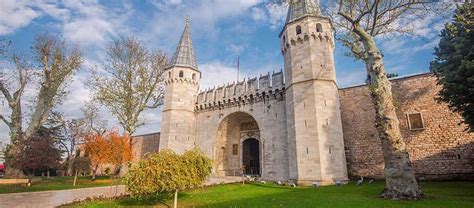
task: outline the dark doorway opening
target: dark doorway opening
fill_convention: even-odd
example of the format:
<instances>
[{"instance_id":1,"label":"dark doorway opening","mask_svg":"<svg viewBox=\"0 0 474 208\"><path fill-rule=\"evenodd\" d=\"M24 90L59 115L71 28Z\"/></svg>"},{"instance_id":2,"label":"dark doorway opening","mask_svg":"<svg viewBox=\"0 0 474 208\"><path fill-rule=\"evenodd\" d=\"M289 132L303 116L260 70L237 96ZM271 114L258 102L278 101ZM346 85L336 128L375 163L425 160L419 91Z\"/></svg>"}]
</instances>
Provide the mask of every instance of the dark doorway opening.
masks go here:
<instances>
[{"instance_id":1,"label":"dark doorway opening","mask_svg":"<svg viewBox=\"0 0 474 208\"><path fill-rule=\"evenodd\" d=\"M251 138L249 138L244 141L242 145L242 155L244 171L244 174L249 175L260 175L260 154L259 141L255 139Z\"/></svg>"}]
</instances>

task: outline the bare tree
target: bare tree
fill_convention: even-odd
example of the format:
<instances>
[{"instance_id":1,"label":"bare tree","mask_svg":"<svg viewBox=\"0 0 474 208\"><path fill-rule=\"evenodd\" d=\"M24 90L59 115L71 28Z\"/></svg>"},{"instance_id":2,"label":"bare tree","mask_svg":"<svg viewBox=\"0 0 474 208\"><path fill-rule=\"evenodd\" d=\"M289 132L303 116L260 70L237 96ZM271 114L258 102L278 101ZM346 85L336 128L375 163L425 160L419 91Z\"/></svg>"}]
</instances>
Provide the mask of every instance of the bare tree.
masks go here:
<instances>
[{"instance_id":1,"label":"bare tree","mask_svg":"<svg viewBox=\"0 0 474 208\"><path fill-rule=\"evenodd\" d=\"M63 115L57 112L53 112L45 125L51 128L58 129L60 130L60 134L56 141L58 145L66 154L64 160L64 166L68 175L72 175L74 167L74 161L78 156L74 154L78 153L77 149L78 145L84 144L84 139L87 135L91 134L102 135L106 132L106 121L100 119L99 108L92 102L86 102L83 108L81 108L82 113L82 117L74 119L65 119Z\"/></svg>"},{"instance_id":2,"label":"bare tree","mask_svg":"<svg viewBox=\"0 0 474 208\"><path fill-rule=\"evenodd\" d=\"M81 108L82 114L82 118L80 118L80 119L82 123L83 132L88 134L93 133L100 135L102 135L106 132L107 126L107 121L104 120L100 118L100 112L99 108L95 102L93 101L89 101L91 102L86 102L84 106Z\"/></svg>"},{"instance_id":3,"label":"bare tree","mask_svg":"<svg viewBox=\"0 0 474 208\"><path fill-rule=\"evenodd\" d=\"M366 82L370 91L376 114L375 121L375 126L378 132L382 147L385 164L386 185L382 193L382 197L390 199L417 199L422 198L423 194L416 181L405 143L401 134L392 95L391 86L384 69L383 56L376 43L376 36L386 36L398 34L412 34L417 27L411 20L435 11L442 11L445 5L436 1L420 0L340 0L329 2L327 10L336 31L336 39L352 51L349 55L365 63L367 72ZM274 0L273 4L293 3L293 0Z\"/></svg>"},{"instance_id":4,"label":"bare tree","mask_svg":"<svg viewBox=\"0 0 474 208\"><path fill-rule=\"evenodd\" d=\"M120 124L127 133L131 135L144 123L140 121L140 114L146 109L156 108L162 103L163 95L163 71L167 62L166 57L163 53L149 50L141 43L132 37L128 37L112 41L107 48L107 55L103 69L104 74L95 72L93 81L89 84L94 94L94 99L109 109L112 114L117 117Z\"/></svg>"},{"instance_id":5,"label":"bare tree","mask_svg":"<svg viewBox=\"0 0 474 208\"><path fill-rule=\"evenodd\" d=\"M50 115L52 109L60 103L68 93L65 89L65 85L71 78L74 72L79 69L83 61L82 56L78 48L70 45L54 36L48 35L43 35L36 38L34 46L32 47L33 57L22 56L17 53L5 50L1 53L3 62L1 66L11 72L11 78L5 80L3 76L0 79L0 90L11 111L9 118L0 114L0 118L10 129L11 140L14 145L17 139L27 139L37 132L40 127L44 124ZM28 86L28 93L32 95L34 101L28 105L32 107L32 111L27 123L24 123L25 116L22 108L22 104L26 99L24 95Z\"/></svg>"}]
</instances>

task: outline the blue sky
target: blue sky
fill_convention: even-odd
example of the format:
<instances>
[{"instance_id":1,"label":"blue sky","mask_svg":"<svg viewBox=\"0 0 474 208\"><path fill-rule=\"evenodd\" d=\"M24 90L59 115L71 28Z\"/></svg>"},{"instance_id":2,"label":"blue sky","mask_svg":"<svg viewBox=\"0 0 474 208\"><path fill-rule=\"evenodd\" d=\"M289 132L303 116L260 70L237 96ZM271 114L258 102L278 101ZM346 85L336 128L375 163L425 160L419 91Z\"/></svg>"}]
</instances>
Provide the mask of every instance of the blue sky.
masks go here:
<instances>
[{"instance_id":1,"label":"blue sky","mask_svg":"<svg viewBox=\"0 0 474 208\"><path fill-rule=\"evenodd\" d=\"M129 35L135 36L149 47L156 50L162 50L171 56L183 30L186 15L190 16L191 30L199 68L202 72L202 80L201 89L233 81L236 77L236 58L240 55L241 78L253 76L282 69L283 60L279 50L279 42L278 35L283 25L286 15L286 8L270 6L266 0L160 0L140 1L118 0L99 1L93 0L39 0L35 1L13 0L0 0L0 37L12 41L17 50L29 50L35 35L47 33L58 34L68 41L79 44L85 56L84 70L74 76L74 80L68 87L72 92L67 101L59 108L69 118L80 117L79 109L90 96L90 92L83 84L87 79L87 71L94 66L100 66L106 43L114 38ZM387 72L405 75L429 71L429 63L433 58L433 49L439 41L438 35L446 19L435 15L427 15L422 18L415 18L411 20L416 29L416 36L393 36L381 38L377 40L384 54L384 59ZM362 83L365 76L365 69L362 63L345 56L346 49L337 43L335 53L337 80L340 87ZM148 124L139 129L138 133L148 133L160 130L161 109L147 110L143 117ZM0 128L0 139L7 141L8 130L2 122ZM104 109L103 116L109 120L110 127L118 127L113 118ZM4 106L0 106L0 113L8 114L8 109Z\"/></svg>"}]
</instances>

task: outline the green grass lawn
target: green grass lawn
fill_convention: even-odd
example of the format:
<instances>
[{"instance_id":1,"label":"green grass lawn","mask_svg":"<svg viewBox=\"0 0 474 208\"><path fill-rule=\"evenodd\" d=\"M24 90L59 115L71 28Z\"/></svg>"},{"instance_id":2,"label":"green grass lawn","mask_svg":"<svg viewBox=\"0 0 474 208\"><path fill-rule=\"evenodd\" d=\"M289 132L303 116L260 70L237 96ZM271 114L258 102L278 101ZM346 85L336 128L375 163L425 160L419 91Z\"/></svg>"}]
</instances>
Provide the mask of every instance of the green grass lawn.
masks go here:
<instances>
[{"instance_id":1,"label":"green grass lawn","mask_svg":"<svg viewBox=\"0 0 474 208\"><path fill-rule=\"evenodd\" d=\"M29 187L27 187L23 184L18 184L0 185L0 194L8 193L27 192L44 191L55 190L59 190L79 188L96 187L103 186L116 185L120 183L120 180L116 179L111 179L110 177L106 176L97 177L95 181L91 181L91 176L87 176L79 177L77 183L75 187L72 186L74 177L53 177L49 179L45 179L42 181L34 183Z\"/></svg>"},{"instance_id":2,"label":"green grass lawn","mask_svg":"<svg viewBox=\"0 0 474 208\"><path fill-rule=\"evenodd\" d=\"M241 184L221 185L204 188L179 194L178 207L451 207L456 208L465 207L474 208L474 182L440 182L420 183L424 191L427 195L426 199L418 201L391 201L378 198L379 194L383 187L383 182L376 182L370 185L366 184L359 187L354 184L345 185L341 187L330 186L315 188L308 187L300 188L283 187L270 184ZM75 207L116 207L129 206L162 207L172 206L171 196L161 196L159 197L149 197L142 200L138 200L128 197L119 199L107 200L95 200L74 204Z\"/></svg>"}]
</instances>

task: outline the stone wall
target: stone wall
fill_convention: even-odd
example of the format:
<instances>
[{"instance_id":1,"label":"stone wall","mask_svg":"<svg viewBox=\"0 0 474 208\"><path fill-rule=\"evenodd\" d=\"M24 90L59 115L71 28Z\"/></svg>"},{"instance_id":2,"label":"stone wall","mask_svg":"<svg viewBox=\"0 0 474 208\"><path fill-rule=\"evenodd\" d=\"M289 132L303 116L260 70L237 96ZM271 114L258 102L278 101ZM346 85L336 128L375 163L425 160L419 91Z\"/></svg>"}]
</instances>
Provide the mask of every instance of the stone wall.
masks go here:
<instances>
[{"instance_id":1,"label":"stone wall","mask_svg":"<svg viewBox=\"0 0 474 208\"><path fill-rule=\"evenodd\" d=\"M435 97L440 88L436 83L436 79L430 74L423 74L400 78L392 79L392 88L401 130L404 138L417 176L422 176L429 179L440 179L465 178L474 176L474 133L468 133L463 130L467 127L459 122L463 121L460 115L449 110L446 104L436 102ZM350 176L363 176L379 178L383 178L383 157L377 132L374 126L374 109L366 86L356 86L338 90L340 93L341 111L348 170ZM409 130L407 114L421 112L424 123L424 128L419 130Z\"/></svg>"},{"instance_id":2,"label":"stone wall","mask_svg":"<svg viewBox=\"0 0 474 208\"><path fill-rule=\"evenodd\" d=\"M134 136L132 138L132 161L135 163L142 159L146 153L152 152L156 152L159 150L160 136L160 132L156 133Z\"/></svg>"}]
</instances>

